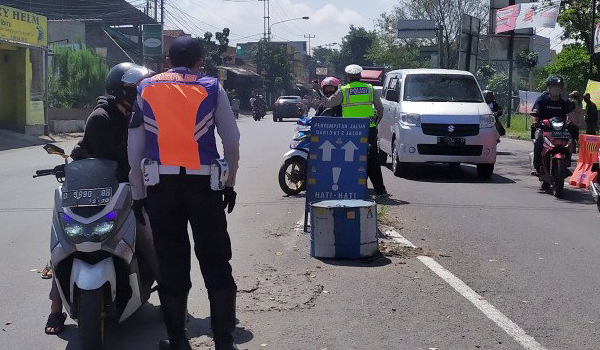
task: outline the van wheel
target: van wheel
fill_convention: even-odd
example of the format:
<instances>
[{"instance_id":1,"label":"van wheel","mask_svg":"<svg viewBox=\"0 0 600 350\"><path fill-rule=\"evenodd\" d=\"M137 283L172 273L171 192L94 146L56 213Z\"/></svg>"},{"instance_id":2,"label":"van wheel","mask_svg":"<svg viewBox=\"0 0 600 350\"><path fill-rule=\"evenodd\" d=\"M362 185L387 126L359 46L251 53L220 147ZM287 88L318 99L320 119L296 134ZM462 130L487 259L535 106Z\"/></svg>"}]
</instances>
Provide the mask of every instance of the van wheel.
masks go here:
<instances>
[{"instance_id":1,"label":"van wheel","mask_svg":"<svg viewBox=\"0 0 600 350\"><path fill-rule=\"evenodd\" d=\"M392 170L395 176L399 177L403 177L406 176L409 164L404 162L399 162L398 154L395 139L392 144Z\"/></svg>"},{"instance_id":2,"label":"van wheel","mask_svg":"<svg viewBox=\"0 0 600 350\"><path fill-rule=\"evenodd\" d=\"M493 174L495 164L477 164L477 172L479 177L483 179L490 179Z\"/></svg>"}]
</instances>

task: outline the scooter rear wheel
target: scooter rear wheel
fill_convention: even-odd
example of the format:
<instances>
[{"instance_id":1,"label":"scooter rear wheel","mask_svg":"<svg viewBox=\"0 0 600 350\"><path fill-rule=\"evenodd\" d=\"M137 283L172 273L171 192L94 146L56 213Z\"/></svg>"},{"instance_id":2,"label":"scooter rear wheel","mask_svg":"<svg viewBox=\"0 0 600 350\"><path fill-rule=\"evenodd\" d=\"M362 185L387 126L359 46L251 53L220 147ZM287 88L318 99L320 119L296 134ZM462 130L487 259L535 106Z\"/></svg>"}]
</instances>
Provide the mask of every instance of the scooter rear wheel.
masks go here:
<instances>
[{"instance_id":1,"label":"scooter rear wheel","mask_svg":"<svg viewBox=\"0 0 600 350\"><path fill-rule=\"evenodd\" d=\"M103 350L105 343L105 321L104 292L101 288L94 290L81 290L79 297L78 314L78 331L83 350Z\"/></svg>"}]
</instances>

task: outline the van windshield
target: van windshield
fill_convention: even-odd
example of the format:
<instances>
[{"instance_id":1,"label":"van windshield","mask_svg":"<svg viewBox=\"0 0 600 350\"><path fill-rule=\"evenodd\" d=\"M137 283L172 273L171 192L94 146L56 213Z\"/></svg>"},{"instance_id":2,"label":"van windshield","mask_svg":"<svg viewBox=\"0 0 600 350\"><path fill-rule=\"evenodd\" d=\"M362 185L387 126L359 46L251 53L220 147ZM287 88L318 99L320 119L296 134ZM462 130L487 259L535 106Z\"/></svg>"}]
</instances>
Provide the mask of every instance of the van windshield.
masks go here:
<instances>
[{"instance_id":1,"label":"van windshield","mask_svg":"<svg viewBox=\"0 0 600 350\"><path fill-rule=\"evenodd\" d=\"M483 102L482 94L474 77L466 75L450 74L410 74L406 76L404 90L404 101L423 102L462 102L479 103Z\"/></svg>"}]
</instances>

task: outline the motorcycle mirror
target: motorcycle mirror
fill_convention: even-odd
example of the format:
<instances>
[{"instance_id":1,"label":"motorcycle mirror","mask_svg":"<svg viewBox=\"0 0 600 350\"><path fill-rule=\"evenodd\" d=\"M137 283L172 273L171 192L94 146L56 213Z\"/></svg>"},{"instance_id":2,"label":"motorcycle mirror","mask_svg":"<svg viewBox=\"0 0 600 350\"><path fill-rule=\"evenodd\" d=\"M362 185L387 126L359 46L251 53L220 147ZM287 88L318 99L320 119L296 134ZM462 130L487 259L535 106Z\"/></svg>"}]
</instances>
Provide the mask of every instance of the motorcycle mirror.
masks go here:
<instances>
[{"instance_id":1,"label":"motorcycle mirror","mask_svg":"<svg viewBox=\"0 0 600 350\"><path fill-rule=\"evenodd\" d=\"M53 144L47 144L42 148L49 154L54 154L59 155L66 159L69 157L69 156L65 154L65 151L61 148Z\"/></svg>"}]
</instances>

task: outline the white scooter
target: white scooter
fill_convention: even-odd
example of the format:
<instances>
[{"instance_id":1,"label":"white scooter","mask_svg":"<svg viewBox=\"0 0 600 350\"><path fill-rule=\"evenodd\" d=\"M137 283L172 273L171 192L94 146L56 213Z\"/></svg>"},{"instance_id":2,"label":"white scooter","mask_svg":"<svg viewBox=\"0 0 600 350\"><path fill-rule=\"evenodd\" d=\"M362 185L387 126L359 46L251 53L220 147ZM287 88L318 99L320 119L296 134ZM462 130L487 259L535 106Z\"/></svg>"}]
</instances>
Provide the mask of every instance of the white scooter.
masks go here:
<instances>
[{"instance_id":1,"label":"white scooter","mask_svg":"<svg viewBox=\"0 0 600 350\"><path fill-rule=\"evenodd\" d=\"M83 350L104 350L106 324L110 321L120 323L129 317L147 301L152 291L154 280L150 262L139 255L136 249L136 222L132 208L132 200L129 183L119 183L116 179L117 162L98 159L85 159L68 163L68 157L63 150L56 146L49 144L43 147L50 154L56 154L65 158L65 163L52 169L36 171L35 177L54 175L62 185L56 189L51 234L51 261L57 285L65 308L77 323Z\"/></svg>"}]
</instances>

